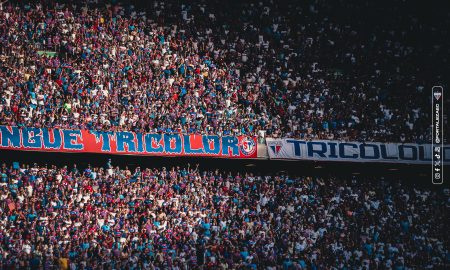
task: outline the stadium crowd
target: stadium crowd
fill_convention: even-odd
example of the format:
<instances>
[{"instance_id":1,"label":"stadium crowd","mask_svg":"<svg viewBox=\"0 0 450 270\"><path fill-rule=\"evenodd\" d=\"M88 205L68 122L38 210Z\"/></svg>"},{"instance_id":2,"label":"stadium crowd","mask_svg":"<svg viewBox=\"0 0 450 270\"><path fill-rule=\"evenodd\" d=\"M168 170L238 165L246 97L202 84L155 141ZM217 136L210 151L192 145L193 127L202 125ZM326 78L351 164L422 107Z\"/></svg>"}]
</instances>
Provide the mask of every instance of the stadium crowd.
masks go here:
<instances>
[{"instance_id":1,"label":"stadium crowd","mask_svg":"<svg viewBox=\"0 0 450 270\"><path fill-rule=\"evenodd\" d=\"M145 7L111 1L93 0L82 2L44 0L32 2L0 0L0 125L117 131L245 135L264 137L429 143L431 134L430 90L433 85L448 84L445 78L450 46L444 46L443 40L448 40L449 15L435 25L412 11L408 1L394 0L385 6L360 0L314 1L231 1L226 5L221 1L145 1ZM450 190L421 187L401 181L389 181L379 178L293 176L280 171L269 175L202 170L197 166L165 168L118 168L109 161L106 166L78 168L74 163L64 167L20 164L0 164L0 269L349 269L446 269L450 268L449 238L445 226L449 218ZM442 123L446 134L450 125Z\"/></svg>"},{"instance_id":2,"label":"stadium crowd","mask_svg":"<svg viewBox=\"0 0 450 270\"><path fill-rule=\"evenodd\" d=\"M105 130L129 130L141 132L163 132L204 133L282 137L401 142L426 142L430 140L429 90L433 84L444 83L439 63L446 63L449 54L444 46L431 46L447 29L432 27L413 15L395 16L406 8L403 1L394 1L381 10L364 1L340 1L340 7L325 1L298 3L265 0L257 2L231 1L228 6L219 1L202 1L183 4L176 1L151 2L147 8L140 9L133 6L99 2L58 4L53 1L42 1L38 4L14 3L6 1L0 5L0 125L8 125ZM374 18L367 16L362 10L370 10Z\"/></svg>"},{"instance_id":3,"label":"stadium crowd","mask_svg":"<svg viewBox=\"0 0 450 270\"><path fill-rule=\"evenodd\" d=\"M432 190L399 181L391 182L380 179L293 177L281 173L265 176L246 174L234 174L218 171L201 171L198 166L130 170L112 166L110 160L104 168L79 168L75 165L61 167L18 164L11 166L3 164L0 170L0 269L7 269L142 269L187 269L203 267L210 269L445 269L450 265L449 238L445 225L449 218L449 189Z\"/></svg>"}]
</instances>

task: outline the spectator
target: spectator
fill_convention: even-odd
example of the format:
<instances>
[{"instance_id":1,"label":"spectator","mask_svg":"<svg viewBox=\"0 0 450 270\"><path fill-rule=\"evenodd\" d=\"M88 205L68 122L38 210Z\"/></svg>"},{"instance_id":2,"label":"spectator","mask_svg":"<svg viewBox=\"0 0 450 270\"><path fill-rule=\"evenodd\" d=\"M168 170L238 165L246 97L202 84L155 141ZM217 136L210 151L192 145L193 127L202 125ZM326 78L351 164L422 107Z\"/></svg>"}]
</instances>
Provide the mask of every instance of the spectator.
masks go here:
<instances>
[{"instance_id":1,"label":"spectator","mask_svg":"<svg viewBox=\"0 0 450 270\"><path fill-rule=\"evenodd\" d=\"M146 268L150 267L184 269L200 267L228 269L245 268L258 269L264 266L273 269L320 269L337 268L341 269L416 268L445 268L449 266L448 253L448 239L445 228L450 200L448 189L432 190L416 187L406 182L388 182L382 179L329 178L291 176L281 173L259 176L248 173L232 174L218 171L201 171L199 167L136 169L113 167L112 175L104 168L78 168L50 166L24 165L17 169L3 164L1 168L2 182L0 189L0 267L8 269L21 262L20 268L42 266L51 269L58 267L62 269L107 266L114 268Z\"/></svg>"},{"instance_id":2,"label":"spectator","mask_svg":"<svg viewBox=\"0 0 450 270\"><path fill-rule=\"evenodd\" d=\"M410 13L410 6L400 1L394 1L384 8L364 1L339 1L343 9L336 9L336 5L327 2L307 3L288 3L264 0L257 3L232 3L226 8L219 0L187 4L155 2L146 10L132 6L88 3L78 4L22 4L4 3L0 12L0 80L0 125L8 125L103 130L127 130L141 132L172 132L230 135L248 135L276 137L402 142L430 142L429 88L436 83L444 83L442 70L448 56L443 45L420 41L422 32L434 39L441 34L442 21L436 26ZM380 17L389 18L381 25Z\"/></svg>"}]
</instances>

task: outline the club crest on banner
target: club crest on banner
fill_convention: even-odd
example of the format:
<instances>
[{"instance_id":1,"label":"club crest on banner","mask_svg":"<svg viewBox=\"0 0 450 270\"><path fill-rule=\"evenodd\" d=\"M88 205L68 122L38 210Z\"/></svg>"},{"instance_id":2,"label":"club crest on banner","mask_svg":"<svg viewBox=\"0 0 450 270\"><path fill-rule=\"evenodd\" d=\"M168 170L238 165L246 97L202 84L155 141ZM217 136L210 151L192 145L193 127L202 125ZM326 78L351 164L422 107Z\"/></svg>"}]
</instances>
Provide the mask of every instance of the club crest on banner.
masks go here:
<instances>
[{"instance_id":1,"label":"club crest on banner","mask_svg":"<svg viewBox=\"0 0 450 270\"><path fill-rule=\"evenodd\" d=\"M255 153L257 147L255 142L254 139L253 139L249 137L242 137L239 144L240 145L240 149L243 155L244 154L245 156L249 156Z\"/></svg>"},{"instance_id":2,"label":"club crest on banner","mask_svg":"<svg viewBox=\"0 0 450 270\"><path fill-rule=\"evenodd\" d=\"M276 156L278 156L279 153L282 147L282 142L278 141L273 141L275 142L269 142L269 147Z\"/></svg>"}]
</instances>

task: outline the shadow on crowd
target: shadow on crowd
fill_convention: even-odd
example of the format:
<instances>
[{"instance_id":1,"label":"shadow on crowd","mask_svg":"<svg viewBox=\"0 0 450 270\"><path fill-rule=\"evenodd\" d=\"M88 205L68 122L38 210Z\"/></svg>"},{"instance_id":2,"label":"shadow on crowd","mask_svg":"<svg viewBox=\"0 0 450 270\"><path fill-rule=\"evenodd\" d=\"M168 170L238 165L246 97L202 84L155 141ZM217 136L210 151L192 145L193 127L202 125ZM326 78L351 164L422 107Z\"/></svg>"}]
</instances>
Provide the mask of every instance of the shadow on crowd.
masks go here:
<instances>
[{"instance_id":1,"label":"shadow on crowd","mask_svg":"<svg viewBox=\"0 0 450 270\"><path fill-rule=\"evenodd\" d=\"M13 162L18 162L27 164L36 163L43 165L71 166L76 163L78 167L84 168L89 164L96 167L104 166L111 157L113 165L123 167L128 166L129 170L139 166L144 168L163 167L170 168L176 166L184 167L190 164L200 164L200 169L205 170L212 170L219 169L223 171L246 173L247 172L262 175L267 175L281 173L287 173L293 176L312 176L355 177L367 179L372 177L377 178L383 177L388 180L405 179L415 184L420 184L431 185L431 165L386 164L382 163L325 162L303 161L290 161L255 159L233 159L202 157L169 157L147 156L117 155L94 154L88 153L65 153L0 150L0 162L12 163Z\"/></svg>"}]
</instances>

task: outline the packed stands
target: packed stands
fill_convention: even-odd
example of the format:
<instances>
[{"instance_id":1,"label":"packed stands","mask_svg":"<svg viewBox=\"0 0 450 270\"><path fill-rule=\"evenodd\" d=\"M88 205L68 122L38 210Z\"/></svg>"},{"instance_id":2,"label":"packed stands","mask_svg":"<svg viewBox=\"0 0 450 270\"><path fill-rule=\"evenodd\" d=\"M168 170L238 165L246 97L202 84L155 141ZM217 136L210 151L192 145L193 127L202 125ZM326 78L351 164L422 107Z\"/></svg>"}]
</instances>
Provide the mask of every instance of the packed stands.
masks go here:
<instances>
[{"instance_id":1,"label":"packed stands","mask_svg":"<svg viewBox=\"0 0 450 270\"><path fill-rule=\"evenodd\" d=\"M442 155L442 161L447 163L448 141L437 152L431 148L431 86L438 85L448 86L448 12L438 6L423 8L409 1L296 1L284 0L234 1L202 0L186 1L90 0L81 2L60 0L20 1L0 0L0 269L284 269L450 269L449 237L445 226L449 219L450 191L444 184L438 187L419 182L413 174L428 177L432 155ZM445 116L439 130L446 134L450 126ZM114 154L116 158L105 163L101 160ZM182 136L178 134L199 134L203 136ZM432 19L425 16L432 9Z\"/></svg>"},{"instance_id":2,"label":"packed stands","mask_svg":"<svg viewBox=\"0 0 450 270\"><path fill-rule=\"evenodd\" d=\"M234 2L224 6L221 1L202 1L183 4L175 1L145 3L145 7L92 1L80 4L41 1L37 4L6 2L1 5L0 16L0 125L9 125L82 129L149 132L250 135L299 138L421 143L430 141L429 89L432 85L445 83L443 67L448 59L448 47L434 43L446 39L445 21L434 24L411 12L411 6L401 1L390 1L389 5L373 4L362 1L339 1L340 5L322 1L299 3L286 1Z\"/></svg>"},{"instance_id":3,"label":"packed stands","mask_svg":"<svg viewBox=\"0 0 450 270\"><path fill-rule=\"evenodd\" d=\"M20 164L5 164L1 165L0 210L0 268L5 269L12 266L50 269L66 263L75 269L93 268L106 266L116 269L189 269L204 266L211 269L293 269L434 269L448 267L448 235L445 229L445 221L449 219L449 190L415 186L406 179L390 182L381 178L371 179L324 177L290 176L285 173L274 173L270 175L255 175L247 173L232 174L217 170L202 170L198 166L127 169L114 166L110 160L106 166L79 168L74 163L64 167Z\"/></svg>"}]
</instances>

